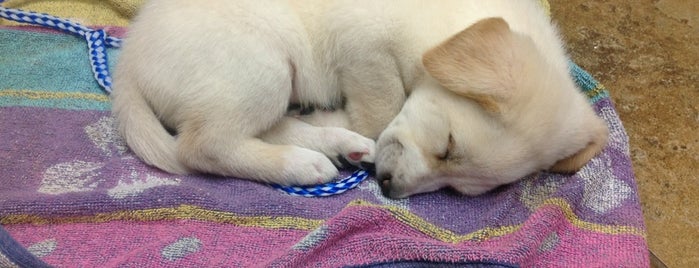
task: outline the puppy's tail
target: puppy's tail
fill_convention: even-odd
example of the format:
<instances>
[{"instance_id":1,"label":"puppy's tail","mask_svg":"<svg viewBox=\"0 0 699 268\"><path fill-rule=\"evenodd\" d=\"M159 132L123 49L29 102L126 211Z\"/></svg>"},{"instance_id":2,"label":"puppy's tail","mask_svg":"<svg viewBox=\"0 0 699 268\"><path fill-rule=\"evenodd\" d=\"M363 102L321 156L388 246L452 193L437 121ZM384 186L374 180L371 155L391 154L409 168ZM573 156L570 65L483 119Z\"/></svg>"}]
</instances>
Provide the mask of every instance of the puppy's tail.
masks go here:
<instances>
[{"instance_id":1,"label":"puppy's tail","mask_svg":"<svg viewBox=\"0 0 699 268\"><path fill-rule=\"evenodd\" d=\"M168 172L178 174L185 174L190 173L188 169L179 162L177 156L177 143L175 137L171 136L158 119L149 105L140 93L135 88L125 88L123 82L120 88L115 83L115 89L111 96L113 105L112 112L116 119L118 131L125 140L131 150L145 162L150 165L154 166Z\"/></svg>"}]
</instances>

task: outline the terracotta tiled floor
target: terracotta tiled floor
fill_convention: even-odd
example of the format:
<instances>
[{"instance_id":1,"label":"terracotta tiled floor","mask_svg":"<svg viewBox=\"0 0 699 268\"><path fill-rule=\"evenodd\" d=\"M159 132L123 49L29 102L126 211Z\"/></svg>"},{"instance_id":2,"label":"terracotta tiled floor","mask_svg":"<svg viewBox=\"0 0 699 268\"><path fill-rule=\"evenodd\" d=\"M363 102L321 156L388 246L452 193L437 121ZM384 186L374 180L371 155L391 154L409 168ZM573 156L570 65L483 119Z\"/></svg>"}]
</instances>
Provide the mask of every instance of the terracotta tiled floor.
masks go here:
<instances>
[{"instance_id":1,"label":"terracotta tiled floor","mask_svg":"<svg viewBox=\"0 0 699 268\"><path fill-rule=\"evenodd\" d=\"M699 163L699 1L669 0L550 0L554 19L559 23L573 59L610 89L620 115L630 137L632 158L639 186L648 232L649 248L669 267L699 267Z\"/></svg>"}]
</instances>

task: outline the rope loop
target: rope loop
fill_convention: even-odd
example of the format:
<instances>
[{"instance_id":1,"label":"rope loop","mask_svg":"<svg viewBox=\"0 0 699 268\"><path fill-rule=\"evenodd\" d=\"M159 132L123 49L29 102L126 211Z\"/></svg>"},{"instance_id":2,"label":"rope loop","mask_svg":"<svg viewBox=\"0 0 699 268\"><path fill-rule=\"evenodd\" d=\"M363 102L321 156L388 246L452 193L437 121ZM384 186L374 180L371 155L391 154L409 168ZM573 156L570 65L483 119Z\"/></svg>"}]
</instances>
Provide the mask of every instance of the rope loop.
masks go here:
<instances>
[{"instance_id":1,"label":"rope loop","mask_svg":"<svg viewBox=\"0 0 699 268\"><path fill-rule=\"evenodd\" d=\"M367 178L369 174L363 170L357 170L348 177L336 182L330 182L325 184L313 186L308 186L304 187L300 186L284 186L276 184L270 184L273 188L294 196L313 197L324 197L343 193L350 189L354 188Z\"/></svg>"}]
</instances>

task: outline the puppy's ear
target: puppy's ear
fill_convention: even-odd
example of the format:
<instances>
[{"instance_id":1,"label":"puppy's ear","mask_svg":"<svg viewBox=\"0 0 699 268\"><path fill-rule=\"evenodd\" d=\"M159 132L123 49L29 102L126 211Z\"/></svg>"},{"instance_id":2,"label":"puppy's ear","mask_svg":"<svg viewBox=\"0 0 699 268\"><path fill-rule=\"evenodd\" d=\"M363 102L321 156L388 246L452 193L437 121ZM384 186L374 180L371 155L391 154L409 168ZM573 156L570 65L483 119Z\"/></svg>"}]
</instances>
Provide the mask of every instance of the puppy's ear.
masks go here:
<instances>
[{"instance_id":1,"label":"puppy's ear","mask_svg":"<svg viewBox=\"0 0 699 268\"><path fill-rule=\"evenodd\" d=\"M437 46L426 52L423 56L422 61L426 71L444 87L462 96L470 98L482 105L487 110L493 112L499 111L499 104L510 96L514 83L510 74L513 57L512 52L515 46L513 35L508 24L501 18L488 18L479 21Z\"/></svg>"},{"instance_id":2,"label":"puppy's ear","mask_svg":"<svg viewBox=\"0 0 699 268\"><path fill-rule=\"evenodd\" d=\"M558 173L574 173L581 169L588 162L595 156L602 151L602 149L606 146L608 138L608 129L605 123L600 118L595 118L593 127L589 128L592 132L592 137L585 147L576 153L556 162L549 170Z\"/></svg>"}]
</instances>

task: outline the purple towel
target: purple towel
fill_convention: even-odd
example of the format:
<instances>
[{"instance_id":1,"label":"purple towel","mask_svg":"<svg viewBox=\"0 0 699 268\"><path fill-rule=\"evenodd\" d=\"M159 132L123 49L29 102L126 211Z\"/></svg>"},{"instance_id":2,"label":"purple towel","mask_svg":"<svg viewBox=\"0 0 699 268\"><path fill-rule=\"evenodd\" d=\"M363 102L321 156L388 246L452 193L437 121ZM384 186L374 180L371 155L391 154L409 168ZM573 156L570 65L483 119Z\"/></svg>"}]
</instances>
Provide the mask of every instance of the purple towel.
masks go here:
<instances>
[{"instance_id":1,"label":"purple towel","mask_svg":"<svg viewBox=\"0 0 699 268\"><path fill-rule=\"evenodd\" d=\"M446 190L399 200L384 199L375 180L370 178L357 188L337 196L322 198L291 197L266 185L245 180L210 176L174 176L144 165L127 148L114 129L108 99L93 80L82 39L56 33L0 27L0 176L0 266L38 267L48 265L60 267L327 267L350 266L407 267L438 265L497 267L648 267L646 236L636 184L630 162L627 136L605 89L576 65L571 65L571 72L599 115L608 122L611 133L607 148L576 175L567 176L542 173L477 197L465 197ZM110 59L118 59L118 51L110 50Z\"/></svg>"}]
</instances>

